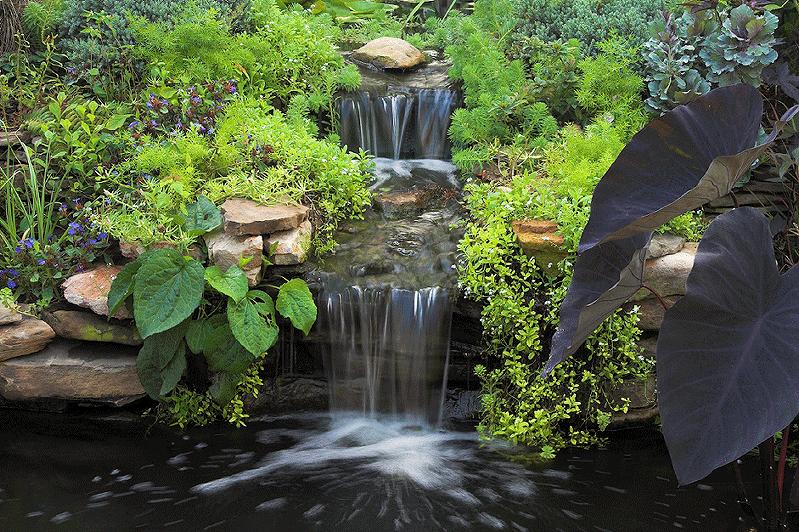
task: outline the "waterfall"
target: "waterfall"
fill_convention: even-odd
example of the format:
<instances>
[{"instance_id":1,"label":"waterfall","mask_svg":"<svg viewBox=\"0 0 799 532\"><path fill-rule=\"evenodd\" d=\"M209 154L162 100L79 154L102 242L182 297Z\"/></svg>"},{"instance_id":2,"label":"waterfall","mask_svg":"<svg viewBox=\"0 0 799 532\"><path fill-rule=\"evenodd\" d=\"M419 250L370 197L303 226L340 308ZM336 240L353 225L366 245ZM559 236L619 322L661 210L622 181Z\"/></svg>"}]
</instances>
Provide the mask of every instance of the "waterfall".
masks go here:
<instances>
[{"instance_id":1,"label":"waterfall","mask_svg":"<svg viewBox=\"0 0 799 532\"><path fill-rule=\"evenodd\" d=\"M363 149L378 157L429 159L444 159L449 157L449 144L447 134L450 122L450 115L458 103L458 91L439 89L403 89L395 94L382 95L363 91L342 98L339 103L341 142L351 150Z\"/></svg>"},{"instance_id":2,"label":"waterfall","mask_svg":"<svg viewBox=\"0 0 799 532\"><path fill-rule=\"evenodd\" d=\"M451 321L451 300L446 290L436 287L409 290L392 288L366 288L352 286L341 289L325 288L319 298L319 326L329 340L329 349L325 356L325 366L330 392L331 409L335 412L355 412L367 416L388 415L396 419L430 423L440 423L446 383Z\"/></svg>"}]
</instances>

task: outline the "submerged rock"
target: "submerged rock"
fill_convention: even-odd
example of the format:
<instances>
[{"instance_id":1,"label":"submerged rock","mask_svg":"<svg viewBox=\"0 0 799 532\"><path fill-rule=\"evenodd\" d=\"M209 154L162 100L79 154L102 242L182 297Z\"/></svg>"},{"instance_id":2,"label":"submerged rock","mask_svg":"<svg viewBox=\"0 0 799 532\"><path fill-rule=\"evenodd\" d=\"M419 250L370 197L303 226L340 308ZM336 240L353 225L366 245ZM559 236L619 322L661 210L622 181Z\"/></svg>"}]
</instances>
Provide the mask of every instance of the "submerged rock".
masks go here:
<instances>
[{"instance_id":1,"label":"submerged rock","mask_svg":"<svg viewBox=\"0 0 799 532\"><path fill-rule=\"evenodd\" d=\"M250 200L239 198L231 198L224 202L221 207L224 218L224 229L226 233L237 236L248 235L264 235L298 228L308 217L308 208L301 205L290 205L264 206Z\"/></svg>"},{"instance_id":2,"label":"submerged rock","mask_svg":"<svg viewBox=\"0 0 799 532\"><path fill-rule=\"evenodd\" d=\"M241 236L231 235L225 232L219 231L204 236L207 245L210 262L225 271L234 265L239 265L242 259L252 259L242 268L247 276L249 286L254 287L259 283L262 277L263 249L264 245L262 236Z\"/></svg>"},{"instance_id":3,"label":"submerged rock","mask_svg":"<svg viewBox=\"0 0 799 532\"><path fill-rule=\"evenodd\" d=\"M387 69L411 69L425 62L425 54L406 41L398 38L388 37L382 37L371 41L352 53L352 58L377 67Z\"/></svg>"},{"instance_id":4,"label":"submerged rock","mask_svg":"<svg viewBox=\"0 0 799 532\"><path fill-rule=\"evenodd\" d=\"M306 220L297 228L274 233L265 238L264 243L265 251L269 251L274 247L274 251L270 259L273 264L278 265L294 265L304 263L307 259L311 246L311 241L313 230L311 222Z\"/></svg>"},{"instance_id":5,"label":"submerged rock","mask_svg":"<svg viewBox=\"0 0 799 532\"><path fill-rule=\"evenodd\" d=\"M11 401L29 401L47 399L100 402L120 406L142 397L145 393L139 381L136 370L136 359L137 349L131 347L109 346L98 343L85 343L72 340L57 340L41 353L13 359L0 364L0 396Z\"/></svg>"},{"instance_id":6,"label":"submerged rock","mask_svg":"<svg viewBox=\"0 0 799 532\"><path fill-rule=\"evenodd\" d=\"M103 316L108 316L108 295L113 281L122 269L122 266L104 265L88 271L71 276L62 285L65 299L72 304L89 309L96 314ZM123 306L116 313L114 317L121 319L128 319L132 317L129 311Z\"/></svg>"},{"instance_id":7,"label":"submerged rock","mask_svg":"<svg viewBox=\"0 0 799 532\"><path fill-rule=\"evenodd\" d=\"M386 218L393 219L403 218L413 216L440 206L445 199L447 191L443 189L438 189L435 187L427 187L425 188L418 188L405 191L391 192L378 194L375 198L374 203L377 210L381 211Z\"/></svg>"},{"instance_id":8,"label":"submerged rock","mask_svg":"<svg viewBox=\"0 0 799 532\"><path fill-rule=\"evenodd\" d=\"M41 320L33 318L25 318L18 323L0 326L0 361L6 360L39 352L47 346L55 336L55 332L48 324Z\"/></svg>"},{"instance_id":9,"label":"submerged rock","mask_svg":"<svg viewBox=\"0 0 799 532\"><path fill-rule=\"evenodd\" d=\"M109 321L92 313L79 311L65 310L57 310L52 312L48 312L43 315L43 319L49 324L59 337L87 341L114 343L137 346L143 343L135 327L126 323L117 321Z\"/></svg>"},{"instance_id":10,"label":"submerged rock","mask_svg":"<svg viewBox=\"0 0 799 532\"><path fill-rule=\"evenodd\" d=\"M627 412L617 412L612 415L611 428L621 428L627 426L651 423L655 420L659 413L657 398L656 379L654 375L650 375L646 380L629 379L608 391L608 397L620 403L624 399L630 400Z\"/></svg>"}]
</instances>

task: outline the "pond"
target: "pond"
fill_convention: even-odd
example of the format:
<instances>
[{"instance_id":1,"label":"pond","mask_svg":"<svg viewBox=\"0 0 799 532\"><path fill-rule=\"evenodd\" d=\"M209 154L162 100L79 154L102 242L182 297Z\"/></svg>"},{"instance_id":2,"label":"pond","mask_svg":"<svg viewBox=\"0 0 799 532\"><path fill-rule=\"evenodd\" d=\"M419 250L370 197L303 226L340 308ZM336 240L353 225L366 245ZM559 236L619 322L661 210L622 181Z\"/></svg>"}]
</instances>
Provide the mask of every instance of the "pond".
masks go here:
<instances>
[{"instance_id":1,"label":"pond","mask_svg":"<svg viewBox=\"0 0 799 532\"><path fill-rule=\"evenodd\" d=\"M145 425L141 418L118 415L76 417L1 411L0 454L0 528L7 530L101 530L118 529L229 530L233 529L382 531L387 530L704 530L752 530L753 524L736 502L734 475L729 468L720 469L700 484L678 488L663 442L655 431L627 432L612 439L606 449L562 451L553 461L541 461L506 444L482 444L470 425L434 430L420 425L338 414L312 413L254 419L241 431L221 425L181 432ZM747 479L757 479L755 461L745 460L744 472Z\"/></svg>"}]
</instances>

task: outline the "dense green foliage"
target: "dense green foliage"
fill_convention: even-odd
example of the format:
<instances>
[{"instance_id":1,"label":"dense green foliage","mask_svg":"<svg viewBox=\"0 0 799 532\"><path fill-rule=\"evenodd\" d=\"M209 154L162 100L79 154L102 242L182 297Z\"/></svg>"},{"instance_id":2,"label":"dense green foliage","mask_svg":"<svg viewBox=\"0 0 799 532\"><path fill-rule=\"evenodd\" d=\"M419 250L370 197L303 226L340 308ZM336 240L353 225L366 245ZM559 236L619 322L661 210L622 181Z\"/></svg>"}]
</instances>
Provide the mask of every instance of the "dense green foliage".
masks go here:
<instances>
[{"instance_id":1,"label":"dense green foliage","mask_svg":"<svg viewBox=\"0 0 799 532\"><path fill-rule=\"evenodd\" d=\"M574 38L585 44L587 53L592 54L599 52L598 44L615 35L627 37L633 46L640 45L648 36L647 31L649 24L656 19L665 7L665 0L519 0L515 5L519 23L515 38L521 41L532 36L545 41Z\"/></svg>"}]
</instances>

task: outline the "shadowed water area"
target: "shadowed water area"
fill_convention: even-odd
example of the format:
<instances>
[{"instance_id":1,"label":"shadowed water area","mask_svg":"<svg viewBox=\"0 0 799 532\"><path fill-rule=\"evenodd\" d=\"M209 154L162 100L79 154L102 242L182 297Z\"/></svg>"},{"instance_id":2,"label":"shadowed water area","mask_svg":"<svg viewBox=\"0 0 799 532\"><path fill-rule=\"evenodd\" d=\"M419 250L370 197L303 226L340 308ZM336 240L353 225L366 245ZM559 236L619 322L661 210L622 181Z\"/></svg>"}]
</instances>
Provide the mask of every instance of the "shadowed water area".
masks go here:
<instances>
[{"instance_id":1,"label":"shadowed water area","mask_svg":"<svg viewBox=\"0 0 799 532\"><path fill-rule=\"evenodd\" d=\"M0 417L4 430L0 432L0 528L7 530L127 530L131 529L230 530L236 527L252 530L548 530L748 530L751 526L737 504L734 477L730 469L719 470L701 484L678 489L661 439L656 433L637 433L614 439L606 450L566 450L552 462L537 463L530 455L502 444L481 445L470 426L442 431L400 422L341 415L310 414L252 420L244 431L222 427L189 430L186 434L155 426L148 434L142 424L2 412ZM745 478L756 479L755 463L744 463Z\"/></svg>"}]
</instances>

